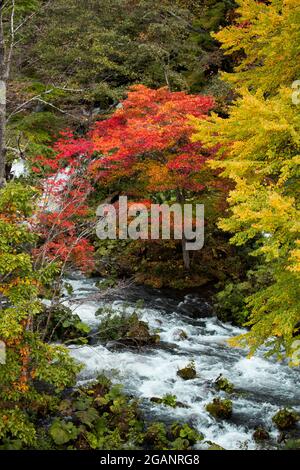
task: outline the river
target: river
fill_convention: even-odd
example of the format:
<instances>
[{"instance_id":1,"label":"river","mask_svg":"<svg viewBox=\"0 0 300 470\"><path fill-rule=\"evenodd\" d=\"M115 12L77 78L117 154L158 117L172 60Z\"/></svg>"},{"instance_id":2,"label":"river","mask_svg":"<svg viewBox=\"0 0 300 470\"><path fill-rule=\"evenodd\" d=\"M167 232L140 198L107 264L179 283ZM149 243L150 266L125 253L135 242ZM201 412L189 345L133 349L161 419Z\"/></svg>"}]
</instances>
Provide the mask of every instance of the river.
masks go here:
<instances>
[{"instance_id":1,"label":"river","mask_svg":"<svg viewBox=\"0 0 300 470\"><path fill-rule=\"evenodd\" d=\"M275 448L279 434L272 422L272 417L280 407L291 407L300 412L300 390L298 386L299 369L292 369L286 365L264 358L262 350L249 360L244 350L229 347L226 343L228 339L244 331L229 324L221 323L213 314L212 309L206 298L195 294L179 295L172 292L133 286L118 291L99 301L93 300L93 296L99 291L96 285L97 279L87 279L82 276L76 276L67 280L73 286L73 293L66 303L79 315L82 320L94 328L101 322L101 316L95 316L96 310L101 306L109 304L116 312L125 307L129 312L134 310L136 301L142 299L144 303L141 312L142 319L147 321L152 330L159 330L161 344L157 347L138 350L115 350L99 344L70 347L71 354L85 365L78 382L83 383L103 372L116 382L123 384L126 392L139 398L146 417L165 422L180 420L191 424L204 434L206 440L212 441L226 449L254 449L258 447L252 437L254 429L260 424L269 430L271 438L265 448ZM233 414L231 420L217 420L210 416L205 409L205 405L217 396L226 396L225 392L216 392L213 382L221 373L235 385L236 393L231 397L233 402ZM166 394L176 395L177 399L187 405L189 408L172 408L150 402L151 396L161 397ZM193 359L196 363L197 377L186 382L176 375L177 370ZM179 330L185 330L187 339L180 339ZM200 443L200 448L206 444Z\"/></svg>"}]
</instances>

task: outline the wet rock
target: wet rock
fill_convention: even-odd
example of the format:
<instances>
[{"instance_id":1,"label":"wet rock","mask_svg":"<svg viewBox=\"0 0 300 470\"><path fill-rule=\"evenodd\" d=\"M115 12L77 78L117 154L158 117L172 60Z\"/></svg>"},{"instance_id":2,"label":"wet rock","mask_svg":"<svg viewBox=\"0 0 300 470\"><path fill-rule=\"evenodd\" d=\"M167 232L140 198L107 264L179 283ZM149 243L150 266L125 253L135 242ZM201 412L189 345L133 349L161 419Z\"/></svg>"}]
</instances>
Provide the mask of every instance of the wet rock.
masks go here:
<instances>
[{"instance_id":1,"label":"wet rock","mask_svg":"<svg viewBox=\"0 0 300 470\"><path fill-rule=\"evenodd\" d=\"M214 383L215 388L219 391L223 391L229 394L233 393L234 391L234 385L226 378L221 375L216 379L216 380Z\"/></svg>"},{"instance_id":2,"label":"wet rock","mask_svg":"<svg viewBox=\"0 0 300 470\"><path fill-rule=\"evenodd\" d=\"M105 344L106 348L112 351L117 351L126 349L128 346L128 345L122 342L122 340L118 341L109 341Z\"/></svg>"},{"instance_id":3,"label":"wet rock","mask_svg":"<svg viewBox=\"0 0 300 470\"><path fill-rule=\"evenodd\" d=\"M158 347L162 350L168 351L172 353L177 347L176 343L171 343L163 341L160 341L160 342L156 344L160 346Z\"/></svg>"},{"instance_id":4,"label":"wet rock","mask_svg":"<svg viewBox=\"0 0 300 470\"><path fill-rule=\"evenodd\" d=\"M124 340L131 341L140 345L157 344L160 340L160 336L156 334L152 335L149 331L149 328L147 323L139 320L139 321L134 322L131 327L128 331Z\"/></svg>"},{"instance_id":5,"label":"wet rock","mask_svg":"<svg viewBox=\"0 0 300 470\"><path fill-rule=\"evenodd\" d=\"M175 330L174 336L174 340L179 341L183 341L188 339L188 336L185 330L181 329L180 329L176 331Z\"/></svg>"},{"instance_id":6,"label":"wet rock","mask_svg":"<svg viewBox=\"0 0 300 470\"><path fill-rule=\"evenodd\" d=\"M206 409L213 417L223 419L227 419L231 417L232 413L232 401L227 399L214 398L212 402L206 405Z\"/></svg>"},{"instance_id":7,"label":"wet rock","mask_svg":"<svg viewBox=\"0 0 300 470\"><path fill-rule=\"evenodd\" d=\"M224 451L225 449L217 444L213 443L207 448L207 450L220 451Z\"/></svg>"},{"instance_id":8,"label":"wet rock","mask_svg":"<svg viewBox=\"0 0 300 470\"><path fill-rule=\"evenodd\" d=\"M285 430L293 428L296 424L299 419L299 415L293 410L291 409L286 408L279 410L272 418L272 420L279 430Z\"/></svg>"},{"instance_id":9,"label":"wet rock","mask_svg":"<svg viewBox=\"0 0 300 470\"><path fill-rule=\"evenodd\" d=\"M154 403L161 404L162 402L162 398L156 397L152 397L151 396L150 401Z\"/></svg>"},{"instance_id":10,"label":"wet rock","mask_svg":"<svg viewBox=\"0 0 300 470\"><path fill-rule=\"evenodd\" d=\"M196 376L196 371L194 363L192 362L185 367L177 371L177 376L181 377L184 380L191 380L195 378Z\"/></svg>"},{"instance_id":11,"label":"wet rock","mask_svg":"<svg viewBox=\"0 0 300 470\"><path fill-rule=\"evenodd\" d=\"M125 347L129 347L138 348L144 346L157 345L160 340L160 336L157 334L151 334L147 323L139 319L139 316L135 313L129 315L125 312L116 315L112 312L109 312L98 327L98 336L101 340L106 341L106 347L109 349L121 349Z\"/></svg>"},{"instance_id":12,"label":"wet rock","mask_svg":"<svg viewBox=\"0 0 300 470\"><path fill-rule=\"evenodd\" d=\"M258 427L254 432L253 434L253 438L256 442L260 442L266 440L267 440L271 437L270 436L267 430L262 427Z\"/></svg>"}]
</instances>

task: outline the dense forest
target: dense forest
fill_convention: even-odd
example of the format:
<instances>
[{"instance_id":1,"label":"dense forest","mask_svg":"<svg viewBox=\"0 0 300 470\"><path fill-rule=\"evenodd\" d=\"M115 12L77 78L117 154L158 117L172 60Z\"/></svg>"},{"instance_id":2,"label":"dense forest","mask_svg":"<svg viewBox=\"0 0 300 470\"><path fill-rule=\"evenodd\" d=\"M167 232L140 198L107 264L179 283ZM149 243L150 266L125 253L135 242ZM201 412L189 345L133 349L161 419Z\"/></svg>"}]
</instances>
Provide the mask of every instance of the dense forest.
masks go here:
<instances>
[{"instance_id":1,"label":"dense forest","mask_svg":"<svg viewBox=\"0 0 300 470\"><path fill-rule=\"evenodd\" d=\"M297 389L300 360L300 240L299 236L300 90L300 5L298 0L8 0L0 0L0 450L77 450L300 449L300 395ZM126 236L97 237L98 205L107 204L120 216L122 199L126 196L131 215L154 205L181 207L204 205L204 246L192 251L185 233L176 238L176 216L170 218L170 237ZM192 226L197 216L191 212Z\"/></svg>"}]
</instances>

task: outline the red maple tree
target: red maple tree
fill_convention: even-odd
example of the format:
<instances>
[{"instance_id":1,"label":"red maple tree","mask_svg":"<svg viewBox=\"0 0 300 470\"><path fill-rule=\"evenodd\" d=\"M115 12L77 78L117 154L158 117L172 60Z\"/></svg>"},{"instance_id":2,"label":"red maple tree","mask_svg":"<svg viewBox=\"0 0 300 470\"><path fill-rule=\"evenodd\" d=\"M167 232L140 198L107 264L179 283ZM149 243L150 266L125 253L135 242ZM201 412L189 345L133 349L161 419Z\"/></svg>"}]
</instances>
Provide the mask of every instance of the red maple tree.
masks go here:
<instances>
[{"instance_id":1,"label":"red maple tree","mask_svg":"<svg viewBox=\"0 0 300 470\"><path fill-rule=\"evenodd\" d=\"M207 159L212 157L215 149L205 150L200 143L192 143L190 138L194 131L190 117L205 118L214 105L214 99L208 96L190 95L184 92L172 92L167 88L154 90L142 85L136 85L130 89L127 97L110 118L97 122L85 138L76 138L71 131L65 131L54 147L56 154L53 158L42 156L36 159L34 171L56 177L47 181L51 194L61 201L59 210L49 212L43 211L39 221L45 236L49 233L49 227L58 226L57 236L50 240L47 238L44 246L47 256L58 256L64 260L68 257L77 257L85 266L89 264L82 254L87 249L87 257L92 251L86 238L77 239L77 227L74 219L85 215L87 198L96 183L109 187L125 180L130 183L130 196L151 198L151 193L166 191L174 191L178 202L184 203L187 192L197 193L205 188L200 173ZM189 256L184 250L186 240L183 240L184 262L189 267ZM63 181L67 174L68 182ZM67 247L73 247L70 253Z\"/></svg>"}]
</instances>

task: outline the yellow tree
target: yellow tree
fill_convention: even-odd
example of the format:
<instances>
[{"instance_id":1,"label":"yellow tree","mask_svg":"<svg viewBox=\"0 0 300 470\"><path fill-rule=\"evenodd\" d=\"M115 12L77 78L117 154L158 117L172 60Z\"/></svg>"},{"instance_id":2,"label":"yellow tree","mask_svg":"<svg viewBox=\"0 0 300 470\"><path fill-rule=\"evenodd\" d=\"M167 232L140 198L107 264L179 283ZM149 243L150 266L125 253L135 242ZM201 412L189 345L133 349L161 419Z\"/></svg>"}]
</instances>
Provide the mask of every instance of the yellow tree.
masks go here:
<instances>
[{"instance_id":1,"label":"yellow tree","mask_svg":"<svg viewBox=\"0 0 300 470\"><path fill-rule=\"evenodd\" d=\"M239 0L236 23L215 35L228 54L242 52L240 61L233 73L225 74L223 78L237 86L238 99L233 103L228 119L224 119L215 115L205 121L194 120L196 128L195 141L200 140L208 145L220 143L219 160L211 163L223 170L223 176L233 179L235 186L229 197L230 210L227 218L220 221L220 227L234 234L231 242L241 246L249 241L256 241L252 254L262 258L265 270L271 273L271 280L266 286L247 298L248 307L251 313L248 325L252 327L249 333L238 338L235 343L249 345L251 353L267 341L274 347L270 351L281 357L283 349L292 359L293 364L299 363L296 352L300 332L299 237L299 219L300 107L294 98L292 85L300 76L299 54L300 50L300 3L295 0L274 0L264 3L253 0Z\"/></svg>"}]
</instances>

